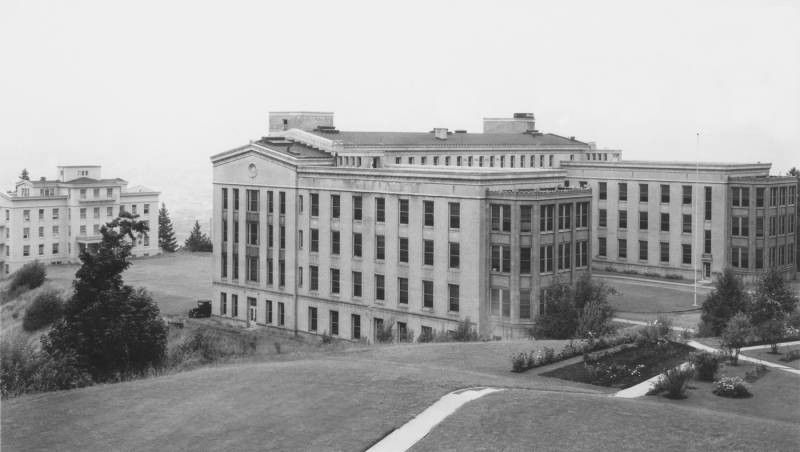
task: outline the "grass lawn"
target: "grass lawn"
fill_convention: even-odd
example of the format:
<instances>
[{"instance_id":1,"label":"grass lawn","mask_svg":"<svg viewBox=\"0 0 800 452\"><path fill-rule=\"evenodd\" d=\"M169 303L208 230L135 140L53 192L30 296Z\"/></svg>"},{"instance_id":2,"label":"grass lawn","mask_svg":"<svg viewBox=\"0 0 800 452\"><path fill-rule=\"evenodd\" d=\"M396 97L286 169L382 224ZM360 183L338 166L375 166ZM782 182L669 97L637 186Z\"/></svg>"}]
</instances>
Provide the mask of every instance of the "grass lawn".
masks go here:
<instances>
[{"instance_id":1,"label":"grass lawn","mask_svg":"<svg viewBox=\"0 0 800 452\"><path fill-rule=\"evenodd\" d=\"M788 362L782 361L780 359L791 351L800 351L800 345L794 345L792 346L779 346L778 350L778 354L772 354L769 347L765 348L742 351L741 354L745 356L754 358L798 369L800 369L800 360L796 360Z\"/></svg>"},{"instance_id":2,"label":"grass lawn","mask_svg":"<svg viewBox=\"0 0 800 452\"><path fill-rule=\"evenodd\" d=\"M643 280L635 280L612 277L597 274L595 278L605 282L619 291L618 295L610 297L611 304L618 312L649 314L656 314L666 312L674 312L698 309L693 307L693 286L684 282L677 283ZM698 305L701 305L710 289L705 286L698 286Z\"/></svg>"},{"instance_id":3,"label":"grass lawn","mask_svg":"<svg viewBox=\"0 0 800 452\"><path fill-rule=\"evenodd\" d=\"M636 450L795 450L800 440L800 432L795 421L789 423L724 412L717 412L684 405L680 401L674 404L663 404L650 399L621 399L585 394L563 394L521 390L510 390L489 395L468 404L440 424L411 450L420 451L571 450Z\"/></svg>"}]
</instances>

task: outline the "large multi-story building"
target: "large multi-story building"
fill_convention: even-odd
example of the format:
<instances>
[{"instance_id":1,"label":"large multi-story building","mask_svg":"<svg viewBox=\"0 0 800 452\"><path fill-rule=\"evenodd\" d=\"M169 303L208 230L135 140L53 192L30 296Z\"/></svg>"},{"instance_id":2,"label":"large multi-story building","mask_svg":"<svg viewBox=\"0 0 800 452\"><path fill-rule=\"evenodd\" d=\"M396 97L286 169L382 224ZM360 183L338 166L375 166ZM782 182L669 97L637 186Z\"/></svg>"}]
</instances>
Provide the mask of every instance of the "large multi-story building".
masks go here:
<instances>
[{"instance_id":1,"label":"large multi-story building","mask_svg":"<svg viewBox=\"0 0 800 452\"><path fill-rule=\"evenodd\" d=\"M776 248L776 264L793 276L787 261L780 265L780 247L786 257L793 252L795 219L784 218L786 231L776 236L752 237L731 226L731 218L743 217L742 187L751 187L753 200L768 187L778 189L778 204L746 212L755 232L758 219L786 216L797 195L786 179L768 177L769 165L689 164L623 161L619 150L602 150L573 138L537 132L532 113L515 114L512 118L485 118L483 134L435 128L428 133L339 131L333 125L333 113L313 112L271 112L267 137L212 157L214 168L214 225L213 315L248 325L264 325L294 331L371 340L380 328L391 325L400 339L412 330L417 336L455 329L459 322L469 319L482 334L503 337L524 336L543 307L543 289L555 281L568 283L594 266L647 273L691 275L712 273L732 264L748 275L759 271L756 247ZM707 251L706 230L727 232L711 237L711 251ZM786 188L785 203L780 202L780 192Z\"/></svg>"},{"instance_id":2,"label":"large multi-story building","mask_svg":"<svg viewBox=\"0 0 800 452\"><path fill-rule=\"evenodd\" d=\"M80 166L59 166L57 179L18 180L14 191L0 194L0 270L6 276L26 263L36 260L45 263L75 262L83 249L95 246L101 241L100 227L115 218L122 209L137 215L149 223L151 233L135 242L132 252L136 257L159 254L157 237L152 231L158 231L157 213L159 193L141 186L130 186L122 179L102 179L100 166L84 165Z\"/></svg>"}]
</instances>

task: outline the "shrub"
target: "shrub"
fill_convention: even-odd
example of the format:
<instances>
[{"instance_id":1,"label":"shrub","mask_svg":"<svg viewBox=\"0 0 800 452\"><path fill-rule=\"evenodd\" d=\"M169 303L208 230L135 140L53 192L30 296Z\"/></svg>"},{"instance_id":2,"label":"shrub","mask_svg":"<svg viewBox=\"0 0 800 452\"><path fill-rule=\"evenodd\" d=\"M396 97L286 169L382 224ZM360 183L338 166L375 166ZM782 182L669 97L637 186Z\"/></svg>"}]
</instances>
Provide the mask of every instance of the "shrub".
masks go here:
<instances>
[{"instance_id":1,"label":"shrub","mask_svg":"<svg viewBox=\"0 0 800 452\"><path fill-rule=\"evenodd\" d=\"M722 334L721 340L721 344L723 348L729 350L731 363L736 366L738 362L738 356L741 348L746 345L752 336L752 327L749 318L746 314L740 312L731 318L727 324Z\"/></svg>"},{"instance_id":2,"label":"shrub","mask_svg":"<svg viewBox=\"0 0 800 452\"><path fill-rule=\"evenodd\" d=\"M680 366L666 370L647 394L654 395L664 393L665 397L673 399L681 399L686 397L685 394L689 382L694 374L694 369L690 366Z\"/></svg>"},{"instance_id":3,"label":"shrub","mask_svg":"<svg viewBox=\"0 0 800 452\"><path fill-rule=\"evenodd\" d=\"M389 322L388 326L385 324L379 326L376 330L376 340L381 343L392 342L394 338L393 331L393 324Z\"/></svg>"},{"instance_id":4,"label":"shrub","mask_svg":"<svg viewBox=\"0 0 800 452\"><path fill-rule=\"evenodd\" d=\"M768 372L769 370L766 365L760 364L755 364L753 371L747 371L745 374L744 380L749 383L752 383L756 381L762 376Z\"/></svg>"},{"instance_id":5,"label":"shrub","mask_svg":"<svg viewBox=\"0 0 800 452\"><path fill-rule=\"evenodd\" d=\"M790 351L780 358L779 359L780 361L785 362L791 362L800 359L800 349L796 349Z\"/></svg>"},{"instance_id":6,"label":"shrub","mask_svg":"<svg viewBox=\"0 0 800 452\"><path fill-rule=\"evenodd\" d=\"M698 322L696 333L696 336L701 338L706 337L713 337L716 335L714 330L711 324L702 320Z\"/></svg>"},{"instance_id":7,"label":"shrub","mask_svg":"<svg viewBox=\"0 0 800 452\"><path fill-rule=\"evenodd\" d=\"M555 352L553 348L548 347L544 347L543 352L542 364L547 364L551 363L555 361Z\"/></svg>"},{"instance_id":8,"label":"shrub","mask_svg":"<svg viewBox=\"0 0 800 452\"><path fill-rule=\"evenodd\" d=\"M454 333L451 336L452 340L459 342L468 342L477 341L480 339L477 331L470 321L468 317L463 320L464 321L459 322L458 326Z\"/></svg>"},{"instance_id":9,"label":"shrub","mask_svg":"<svg viewBox=\"0 0 800 452\"><path fill-rule=\"evenodd\" d=\"M729 320L736 314L747 310L748 302L748 296L745 291L744 286L740 278L734 274L732 269L728 267L719 275L715 284L715 288L707 297L702 306L701 320L708 325L713 337L721 334Z\"/></svg>"},{"instance_id":10,"label":"shrub","mask_svg":"<svg viewBox=\"0 0 800 452\"><path fill-rule=\"evenodd\" d=\"M12 280L7 289L10 292L14 291L22 287L27 287L28 290L37 288L44 283L46 276L46 270L44 264L37 261L25 264L25 265L15 272Z\"/></svg>"},{"instance_id":11,"label":"shrub","mask_svg":"<svg viewBox=\"0 0 800 452\"><path fill-rule=\"evenodd\" d=\"M63 312L63 301L57 291L52 290L43 292L36 296L25 312L22 325L26 331L34 331L49 325L62 316Z\"/></svg>"},{"instance_id":12,"label":"shrub","mask_svg":"<svg viewBox=\"0 0 800 452\"><path fill-rule=\"evenodd\" d=\"M81 369L74 355L52 355L42 352L38 352L21 340L0 343L0 394L5 398L33 392L40 392L81 387L92 384L92 380L88 373Z\"/></svg>"},{"instance_id":13,"label":"shrub","mask_svg":"<svg viewBox=\"0 0 800 452\"><path fill-rule=\"evenodd\" d=\"M332 336L325 331L324 330L321 336L321 342L324 344L330 344L333 340Z\"/></svg>"},{"instance_id":14,"label":"shrub","mask_svg":"<svg viewBox=\"0 0 800 452\"><path fill-rule=\"evenodd\" d=\"M185 338L176 348L171 355L169 360L172 367L190 367L197 364L206 364L227 358L252 354L256 351L257 346L254 338L249 336L227 334L208 329L198 329Z\"/></svg>"},{"instance_id":15,"label":"shrub","mask_svg":"<svg viewBox=\"0 0 800 452\"><path fill-rule=\"evenodd\" d=\"M529 369L528 362L528 356L525 352L521 352L511 356L512 372L518 372L516 373L522 372Z\"/></svg>"},{"instance_id":16,"label":"shrub","mask_svg":"<svg viewBox=\"0 0 800 452\"><path fill-rule=\"evenodd\" d=\"M720 364L721 356L715 353L705 352L698 352L691 355L692 363L697 374L698 379L704 381L713 381Z\"/></svg>"},{"instance_id":17,"label":"shrub","mask_svg":"<svg viewBox=\"0 0 800 452\"><path fill-rule=\"evenodd\" d=\"M713 393L719 396L733 398L740 398L749 397L752 395L747 384L739 377L729 377L723 376L714 383L714 388Z\"/></svg>"}]
</instances>

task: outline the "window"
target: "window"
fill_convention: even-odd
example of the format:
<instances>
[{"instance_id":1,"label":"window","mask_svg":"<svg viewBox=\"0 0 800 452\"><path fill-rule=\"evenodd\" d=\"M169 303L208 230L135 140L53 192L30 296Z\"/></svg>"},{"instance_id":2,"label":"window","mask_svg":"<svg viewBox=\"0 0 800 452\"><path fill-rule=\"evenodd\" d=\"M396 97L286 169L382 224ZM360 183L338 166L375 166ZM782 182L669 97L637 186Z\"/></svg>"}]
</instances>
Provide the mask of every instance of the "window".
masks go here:
<instances>
[{"instance_id":1,"label":"window","mask_svg":"<svg viewBox=\"0 0 800 452\"><path fill-rule=\"evenodd\" d=\"M571 250L570 252L571 245L568 241L564 243L558 243L558 270L567 270L571 268L570 258L571 256Z\"/></svg>"},{"instance_id":2,"label":"window","mask_svg":"<svg viewBox=\"0 0 800 452\"><path fill-rule=\"evenodd\" d=\"M408 263L409 258L408 249L408 237L399 237L399 261L403 263Z\"/></svg>"},{"instance_id":3,"label":"window","mask_svg":"<svg viewBox=\"0 0 800 452\"><path fill-rule=\"evenodd\" d=\"M433 281L424 280L422 281L423 291L423 308L433 309Z\"/></svg>"},{"instance_id":4,"label":"window","mask_svg":"<svg viewBox=\"0 0 800 452\"><path fill-rule=\"evenodd\" d=\"M796 186L790 186L788 192L788 198L789 196L788 203L790 205L794 205L796 202ZM793 253L789 253L791 260L791 256L793 256ZM790 243L790 249L793 247L792 243L791 245Z\"/></svg>"},{"instance_id":5,"label":"window","mask_svg":"<svg viewBox=\"0 0 800 452\"><path fill-rule=\"evenodd\" d=\"M619 229L627 229L627 211L625 210L619 210L618 213L618 217Z\"/></svg>"},{"instance_id":6,"label":"window","mask_svg":"<svg viewBox=\"0 0 800 452\"><path fill-rule=\"evenodd\" d=\"M318 217L319 215L319 194L317 193L312 193L310 194L311 204L311 217Z\"/></svg>"},{"instance_id":7,"label":"window","mask_svg":"<svg viewBox=\"0 0 800 452\"><path fill-rule=\"evenodd\" d=\"M648 259L648 241L644 240L640 240L639 243L639 260L643 261L647 261Z\"/></svg>"},{"instance_id":8,"label":"window","mask_svg":"<svg viewBox=\"0 0 800 452\"><path fill-rule=\"evenodd\" d=\"M313 252L318 252L319 250L319 230L317 229L312 229L314 228L310 229L310 251Z\"/></svg>"},{"instance_id":9,"label":"window","mask_svg":"<svg viewBox=\"0 0 800 452\"><path fill-rule=\"evenodd\" d=\"M453 284L448 284L449 300L449 312L459 312L459 285Z\"/></svg>"},{"instance_id":10,"label":"window","mask_svg":"<svg viewBox=\"0 0 800 452\"><path fill-rule=\"evenodd\" d=\"M661 199L661 203L666 204L670 203L670 186L668 185L660 185Z\"/></svg>"},{"instance_id":11,"label":"window","mask_svg":"<svg viewBox=\"0 0 800 452\"><path fill-rule=\"evenodd\" d=\"M94 235L98 235L99 233L99 224L93 224L93 233ZM43 231L41 227L40 230L40 236L43 236Z\"/></svg>"},{"instance_id":12,"label":"window","mask_svg":"<svg viewBox=\"0 0 800 452\"><path fill-rule=\"evenodd\" d=\"M353 220L357 221L361 221L363 213L362 202L362 196L352 196L353 210Z\"/></svg>"},{"instance_id":13,"label":"window","mask_svg":"<svg viewBox=\"0 0 800 452\"><path fill-rule=\"evenodd\" d=\"M297 275L298 287L302 287L303 285L303 278L304 274L303 267L301 266L298 267Z\"/></svg>"},{"instance_id":14,"label":"window","mask_svg":"<svg viewBox=\"0 0 800 452\"><path fill-rule=\"evenodd\" d=\"M333 230L332 232L331 230L331 255L339 255L340 253L340 231Z\"/></svg>"},{"instance_id":15,"label":"window","mask_svg":"<svg viewBox=\"0 0 800 452\"><path fill-rule=\"evenodd\" d=\"M424 226L430 227L434 226L434 205L433 201L423 201L424 221Z\"/></svg>"},{"instance_id":16,"label":"window","mask_svg":"<svg viewBox=\"0 0 800 452\"><path fill-rule=\"evenodd\" d=\"M555 205L541 205L540 208L540 232L552 232L554 229L554 219Z\"/></svg>"},{"instance_id":17,"label":"window","mask_svg":"<svg viewBox=\"0 0 800 452\"><path fill-rule=\"evenodd\" d=\"M605 182L599 182L598 187L598 195L600 200L606 200L607 198L607 183Z\"/></svg>"},{"instance_id":18,"label":"window","mask_svg":"<svg viewBox=\"0 0 800 452\"><path fill-rule=\"evenodd\" d=\"M732 219L732 236L749 236L749 217L738 217L734 216Z\"/></svg>"},{"instance_id":19,"label":"window","mask_svg":"<svg viewBox=\"0 0 800 452\"><path fill-rule=\"evenodd\" d=\"M271 215L274 211L274 200L273 191L267 191L267 212Z\"/></svg>"},{"instance_id":20,"label":"window","mask_svg":"<svg viewBox=\"0 0 800 452\"><path fill-rule=\"evenodd\" d=\"M285 215L286 213L286 193L280 190L279 195L279 214L281 215Z\"/></svg>"},{"instance_id":21,"label":"window","mask_svg":"<svg viewBox=\"0 0 800 452\"><path fill-rule=\"evenodd\" d=\"M660 262L665 263L669 263L669 243L667 242L660 242Z\"/></svg>"},{"instance_id":22,"label":"window","mask_svg":"<svg viewBox=\"0 0 800 452\"><path fill-rule=\"evenodd\" d=\"M408 304L408 278L398 278L398 304Z\"/></svg>"},{"instance_id":23,"label":"window","mask_svg":"<svg viewBox=\"0 0 800 452\"><path fill-rule=\"evenodd\" d=\"M625 239L618 239L618 257L621 258L627 258L627 240Z\"/></svg>"},{"instance_id":24,"label":"window","mask_svg":"<svg viewBox=\"0 0 800 452\"><path fill-rule=\"evenodd\" d=\"M39 209L38 212L38 219L41 221L45 220L44 219L44 209Z\"/></svg>"},{"instance_id":25,"label":"window","mask_svg":"<svg viewBox=\"0 0 800 452\"><path fill-rule=\"evenodd\" d=\"M704 233L704 253L709 254L711 253L711 237L712 235L711 230L705 230Z\"/></svg>"},{"instance_id":26,"label":"window","mask_svg":"<svg viewBox=\"0 0 800 452\"><path fill-rule=\"evenodd\" d=\"M628 197L627 187L627 183L619 183L618 185L619 197L619 201L627 201Z\"/></svg>"},{"instance_id":27,"label":"window","mask_svg":"<svg viewBox=\"0 0 800 452\"><path fill-rule=\"evenodd\" d=\"M732 187L732 205L735 207L749 207L749 187Z\"/></svg>"},{"instance_id":28,"label":"window","mask_svg":"<svg viewBox=\"0 0 800 452\"><path fill-rule=\"evenodd\" d=\"M86 199L87 190L85 189L80 189L80 199Z\"/></svg>"},{"instance_id":29,"label":"window","mask_svg":"<svg viewBox=\"0 0 800 452\"><path fill-rule=\"evenodd\" d=\"M747 248L743 247L732 247L731 252L731 265L735 268L749 268L748 255ZM771 248L773 255L774 260L774 252L775 248Z\"/></svg>"},{"instance_id":30,"label":"window","mask_svg":"<svg viewBox=\"0 0 800 452\"><path fill-rule=\"evenodd\" d=\"M531 274L531 247L520 247L520 274Z\"/></svg>"},{"instance_id":31,"label":"window","mask_svg":"<svg viewBox=\"0 0 800 452\"><path fill-rule=\"evenodd\" d=\"M598 256L602 257L606 257L607 255L607 247L606 238L604 237L598 237Z\"/></svg>"},{"instance_id":32,"label":"window","mask_svg":"<svg viewBox=\"0 0 800 452\"><path fill-rule=\"evenodd\" d=\"M57 208L53 208L52 211L52 219L59 219L59 209ZM110 206L109 209L111 209Z\"/></svg>"},{"instance_id":33,"label":"window","mask_svg":"<svg viewBox=\"0 0 800 452\"><path fill-rule=\"evenodd\" d=\"M361 328L360 315L352 314L351 317L351 324L352 330L351 334L353 339L361 339Z\"/></svg>"},{"instance_id":34,"label":"window","mask_svg":"<svg viewBox=\"0 0 800 452\"><path fill-rule=\"evenodd\" d=\"M318 266L313 266L309 266L310 281L310 285L309 289L312 291L318 291L319 283L319 270Z\"/></svg>"},{"instance_id":35,"label":"window","mask_svg":"<svg viewBox=\"0 0 800 452\"><path fill-rule=\"evenodd\" d=\"M540 262L539 273L549 273L553 272L553 245L540 246Z\"/></svg>"},{"instance_id":36,"label":"window","mask_svg":"<svg viewBox=\"0 0 800 452\"><path fill-rule=\"evenodd\" d=\"M286 247L286 230L285 226L280 226L279 231L279 245L280 249L285 249Z\"/></svg>"},{"instance_id":37,"label":"window","mask_svg":"<svg viewBox=\"0 0 800 452\"><path fill-rule=\"evenodd\" d=\"M792 234L795 230L795 220L796 216L791 214L787 216L788 222L788 233Z\"/></svg>"},{"instance_id":38,"label":"window","mask_svg":"<svg viewBox=\"0 0 800 452\"><path fill-rule=\"evenodd\" d=\"M642 230L647 230L649 225L648 218L648 212L646 211L640 211L639 214L639 229Z\"/></svg>"},{"instance_id":39,"label":"window","mask_svg":"<svg viewBox=\"0 0 800 452\"><path fill-rule=\"evenodd\" d=\"M223 278L227 278L227 253L223 251L221 254L221 277Z\"/></svg>"},{"instance_id":40,"label":"window","mask_svg":"<svg viewBox=\"0 0 800 452\"><path fill-rule=\"evenodd\" d=\"M588 228L588 220L589 202L585 202L581 203L576 203L576 228Z\"/></svg>"},{"instance_id":41,"label":"window","mask_svg":"<svg viewBox=\"0 0 800 452\"><path fill-rule=\"evenodd\" d=\"M459 243L455 242L449 242L449 268L458 269L460 265L460 247Z\"/></svg>"},{"instance_id":42,"label":"window","mask_svg":"<svg viewBox=\"0 0 800 452\"><path fill-rule=\"evenodd\" d=\"M385 221L385 199L383 198L376 198L376 221L380 223L386 222Z\"/></svg>"},{"instance_id":43,"label":"window","mask_svg":"<svg viewBox=\"0 0 800 452\"><path fill-rule=\"evenodd\" d=\"M258 256L247 256L246 263L246 269L247 281L254 282L258 282L259 270L259 260Z\"/></svg>"},{"instance_id":44,"label":"window","mask_svg":"<svg viewBox=\"0 0 800 452\"><path fill-rule=\"evenodd\" d=\"M763 248L756 248L755 255L755 268L758 269L763 269L764 267L764 252ZM790 253L790 257L791 259L791 255Z\"/></svg>"},{"instance_id":45,"label":"window","mask_svg":"<svg viewBox=\"0 0 800 452\"><path fill-rule=\"evenodd\" d=\"M330 269L331 287L330 289L332 294L340 294L340 283L339 279L340 275L340 269Z\"/></svg>"},{"instance_id":46,"label":"window","mask_svg":"<svg viewBox=\"0 0 800 452\"><path fill-rule=\"evenodd\" d=\"M559 204L559 217L558 221L559 225L559 230L571 229L570 221L571 215L571 204Z\"/></svg>"},{"instance_id":47,"label":"window","mask_svg":"<svg viewBox=\"0 0 800 452\"><path fill-rule=\"evenodd\" d=\"M776 235L776 231L777 231L776 227L777 221L776 222L777 218L778 217L773 216L769 217L769 235L772 236Z\"/></svg>"},{"instance_id":48,"label":"window","mask_svg":"<svg viewBox=\"0 0 800 452\"><path fill-rule=\"evenodd\" d=\"M423 252L424 257L423 264L426 265L430 265L430 266L434 265L434 240L423 240L424 250L424 254Z\"/></svg>"},{"instance_id":49,"label":"window","mask_svg":"<svg viewBox=\"0 0 800 452\"><path fill-rule=\"evenodd\" d=\"M519 296L519 315L520 319L531 319L531 295L529 290L521 290Z\"/></svg>"},{"instance_id":50,"label":"window","mask_svg":"<svg viewBox=\"0 0 800 452\"><path fill-rule=\"evenodd\" d=\"M691 205L692 203L692 186L685 185L683 186L682 187L682 204L685 205Z\"/></svg>"},{"instance_id":51,"label":"window","mask_svg":"<svg viewBox=\"0 0 800 452\"><path fill-rule=\"evenodd\" d=\"M113 215L113 207L107 207L106 213L106 217L112 217Z\"/></svg>"},{"instance_id":52,"label":"window","mask_svg":"<svg viewBox=\"0 0 800 452\"><path fill-rule=\"evenodd\" d=\"M278 312L277 315L278 319L278 325L282 327L285 323L285 304L282 302L278 302L277 305Z\"/></svg>"},{"instance_id":53,"label":"window","mask_svg":"<svg viewBox=\"0 0 800 452\"><path fill-rule=\"evenodd\" d=\"M220 294L220 315L226 315L227 313L227 294L223 292L221 293Z\"/></svg>"},{"instance_id":54,"label":"window","mask_svg":"<svg viewBox=\"0 0 800 452\"><path fill-rule=\"evenodd\" d=\"M335 219L339 219L340 217L340 195L331 195L331 218Z\"/></svg>"},{"instance_id":55,"label":"window","mask_svg":"<svg viewBox=\"0 0 800 452\"><path fill-rule=\"evenodd\" d=\"M286 270L285 264L285 260L280 259L282 260L279 260L279 286L284 288L285 284Z\"/></svg>"},{"instance_id":56,"label":"window","mask_svg":"<svg viewBox=\"0 0 800 452\"><path fill-rule=\"evenodd\" d=\"M30 245L24 245L23 248L23 256L29 256L30 254Z\"/></svg>"},{"instance_id":57,"label":"window","mask_svg":"<svg viewBox=\"0 0 800 452\"><path fill-rule=\"evenodd\" d=\"M239 242L239 228L238 224L239 224L237 220L234 220L233 225L233 231L234 233L233 242L238 244Z\"/></svg>"},{"instance_id":58,"label":"window","mask_svg":"<svg viewBox=\"0 0 800 452\"><path fill-rule=\"evenodd\" d=\"M409 221L409 199L399 199L399 223L408 225Z\"/></svg>"},{"instance_id":59,"label":"window","mask_svg":"<svg viewBox=\"0 0 800 452\"><path fill-rule=\"evenodd\" d=\"M339 334L339 315L338 311L332 310L329 313L329 320L330 324L329 328L331 333L331 335L335 336Z\"/></svg>"},{"instance_id":60,"label":"window","mask_svg":"<svg viewBox=\"0 0 800 452\"><path fill-rule=\"evenodd\" d=\"M38 236L39 238L43 238L44 236L44 228L43 226L39 226L38 229Z\"/></svg>"},{"instance_id":61,"label":"window","mask_svg":"<svg viewBox=\"0 0 800 452\"><path fill-rule=\"evenodd\" d=\"M272 285L274 281L273 280L273 261L272 257L268 257L267 260L267 283L268 285Z\"/></svg>"},{"instance_id":62,"label":"window","mask_svg":"<svg viewBox=\"0 0 800 452\"><path fill-rule=\"evenodd\" d=\"M44 255L44 244L39 244L38 247L38 255Z\"/></svg>"},{"instance_id":63,"label":"window","mask_svg":"<svg viewBox=\"0 0 800 452\"><path fill-rule=\"evenodd\" d=\"M228 189L226 188L222 188L221 191L222 205L222 209L224 210L228 209Z\"/></svg>"},{"instance_id":64,"label":"window","mask_svg":"<svg viewBox=\"0 0 800 452\"><path fill-rule=\"evenodd\" d=\"M80 216L80 219L86 219L87 213L86 208L80 208L79 212ZM29 215L24 219L27 221L29 220ZM28 212L27 210L24 212Z\"/></svg>"},{"instance_id":65,"label":"window","mask_svg":"<svg viewBox=\"0 0 800 452\"><path fill-rule=\"evenodd\" d=\"M669 219L670 217L668 213L661 213L660 216L660 230L663 232L669 232L670 228L670 221Z\"/></svg>"},{"instance_id":66,"label":"window","mask_svg":"<svg viewBox=\"0 0 800 452\"><path fill-rule=\"evenodd\" d=\"M96 199L100 197L100 189L98 188L94 188L93 191L93 198Z\"/></svg>"},{"instance_id":67,"label":"window","mask_svg":"<svg viewBox=\"0 0 800 452\"><path fill-rule=\"evenodd\" d=\"M239 189L232 189L233 199L233 210L238 211L239 209Z\"/></svg>"},{"instance_id":68,"label":"window","mask_svg":"<svg viewBox=\"0 0 800 452\"><path fill-rule=\"evenodd\" d=\"M233 318L238 317L238 295L232 293L231 298L231 314Z\"/></svg>"},{"instance_id":69,"label":"window","mask_svg":"<svg viewBox=\"0 0 800 452\"><path fill-rule=\"evenodd\" d=\"M691 233L692 231L692 215L690 214L683 214L682 217L682 232L685 233Z\"/></svg>"},{"instance_id":70,"label":"window","mask_svg":"<svg viewBox=\"0 0 800 452\"><path fill-rule=\"evenodd\" d=\"M352 271L352 293L353 297L362 297L362 273L360 272Z\"/></svg>"},{"instance_id":71,"label":"window","mask_svg":"<svg viewBox=\"0 0 800 452\"><path fill-rule=\"evenodd\" d=\"M449 227L452 229L460 229L460 203L448 203L449 207Z\"/></svg>"},{"instance_id":72,"label":"window","mask_svg":"<svg viewBox=\"0 0 800 452\"><path fill-rule=\"evenodd\" d=\"M57 243L53 243L52 246L52 254L55 255L59 253L59 244Z\"/></svg>"},{"instance_id":73,"label":"window","mask_svg":"<svg viewBox=\"0 0 800 452\"><path fill-rule=\"evenodd\" d=\"M353 233L353 256L356 257L362 257L362 234L360 233Z\"/></svg>"},{"instance_id":74,"label":"window","mask_svg":"<svg viewBox=\"0 0 800 452\"><path fill-rule=\"evenodd\" d=\"M756 190L756 207L764 207L764 194L765 188L763 187L757 187Z\"/></svg>"},{"instance_id":75,"label":"window","mask_svg":"<svg viewBox=\"0 0 800 452\"><path fill-rule=\"evenodd\" d=\"M647 203L649 199L648 194L648 184L639 184L639 201Z\"/></svg>"},{"instance_id":76,"label":"window","mask_svg":"<svg viewBox=\"0 0 800 452\"><path fill-rule=\"evenodd\" d=\"M576 258L575 265L580 268L588 266L588 242L584 240L576 242Z\"/></svg>"},{"instance_id":77,"label":"window","mask_svg":"<svg viewBox=\"0 0 800 452\"><path fill-rule=\"evenodd\" d=\"M95 207L94 209L93 207L93 218L95 219L99 219L100 217L100 209L99 207Z\"/></svg>"},{"instance_id":78,"label":"window","mask_svg":"<svg viewBox=\"0 0 800 452\"><path fill-rule=\"evenodd\" d=\"M274 244L274 231L273 226L272 224L268 224L267 229L267 244L268 248L272 248Z\"/></svg>"},{"instance_id":79,"label":"window","mask_svg":"<svg viewBox=\"0 0 800 452\"><path fill-rule=\"evenodd\" d=\"M376 260L385 260L385 235L376 235Z\"/></svg>"},{"instance_id":80,"label":"window","mask_svg":"<svg viewBox=\"0 0 800 452\"><path fill-rule=\"evenodd\" d=\"M259 212L259 207L258 200L259 202L258 190L246 190L247 212Z\"/></svg>"},{"instance_id":81,"label":"window","mask_svg":"<svg viewBox=\"0 0 800 452\"><path fill-rule=\"evenodd\" d=\"M375 274L375 299L381 301L385 300L385 279L384 275L380 274Z\"/></svg>"},{"instance_id":82,"label":"window","mask_svg":"<svg viewBox=\"0 0 800 452\"><path fill-rule=\"evenodd\" d=\"M704 217L707 221L712 219L712 187L704 187L704 196L705 200L704 205Z\"/></svg>"},{"instance_id":83,"label":"window","mask_svg":"<svg viewBox=\"0 0 800 452\"><path fill-rule=\"evenodd\" d=\"M53 225L52 228L52 234L55 238L56 237L59 235L59 226L57 225Z\"/></svg>"},{"instance_id":84,"label":"window","mask_svg":"<svg viewBox=\"0 0 800 452\"><path fill-rule=\"evenodd\" d=\"M532 224L532 206L520 206L520 232L531 232Z\"/></svg>"},{"instance_id":85,"label":"window","mask_svg":"<svg viewBox=\"0 0 800 452\"><path fill-rule=\"evenodd\" d=\"M505 205L491 204L491 216L492 231L499 231L510 232L511 228L510 207L509 205Z\"/></svg>"},{"instance_id":86,"label":"window","mask_svg":"<svg viewBox=\"0 0 800 452\"><path fill-rule=\"evenodd\" d=\"M258 222L254 222L248 221L247 224L247 244L253 246L258 246L259 242L258 231L259 233L259 226Z\"/></svg>"},{"instance_id":87,"label":"window","mask_svg":"<svg viewBox=\"0 0 800 452\"><path fill-rule=\"evenodd\" d=\"M86 229L87 231L86 225L80 225L80 235L86 235ZM28 228L25 228L24 237L24 238L28 238L29 236Z\"/></svg>"},{"instance_id":88,"label":"window","mask_svg":"<svg viewBox=\"0 0 800 452\"><path fill-rule=\"evenodd\" d=\"M599 209L598 212L598 226L601 227L607 227L607 210L605 209Z\"/></svg>"},{"instance_id":89,"label":"window","mask_svg":"<svg viewBox=\"0 0 800 452\"><path fill-rule=\"evenodd\" d=\"M685 264L691 264L692 262L691 244L682 244L682 263Z\"/></svg>"}]
</instances>

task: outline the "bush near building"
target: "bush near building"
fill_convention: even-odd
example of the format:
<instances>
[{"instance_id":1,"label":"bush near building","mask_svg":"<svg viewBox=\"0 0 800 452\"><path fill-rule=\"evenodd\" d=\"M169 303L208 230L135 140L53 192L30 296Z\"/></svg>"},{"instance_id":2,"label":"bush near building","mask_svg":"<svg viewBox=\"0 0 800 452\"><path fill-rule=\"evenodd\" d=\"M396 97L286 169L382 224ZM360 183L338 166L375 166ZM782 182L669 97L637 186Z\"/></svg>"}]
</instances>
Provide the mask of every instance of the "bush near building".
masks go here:
<instances>
[{"instance_id":1,"label":"bush near building","mask_svg":"<svg viewBox=\"0 0 800 452\"><path fill-rule=\"evenodd\" d=\"M609 296L615 294L616 290L602 282L593 281L587 272L577 281L574 287L555 281L545 290L544 311L537 317L535 325L532 331L534 337L539 338L566 339L580 337L597 337L614 332L610 322L615 312L609 302Z\"/></svg>"},{"instance_id":2,"label":"bush near building","mask_svg":"<svg viewBox=\"0 0 800 452\"><path fill-rule=\"evenodd\" d=\"M731 268L727 266L714 283L715 288L708 296L702 306L702 312L701 316L702 324L699 328L699 332L716 336L722 333L730 319L738 313L747 311L748 305L748 297L741 279L735 275Z\"/></svg>"},{"instance_id":3,"label":"bush near building","mask_svg":"<svg viewBox=\"0 0 800 452\"><path fill-rule=\"evenodd\" d=\"M23 319L23 328L27 331L34 331L49 325L60 318L63 313L63 301L57 290L51 290L43 292L36 296L26 310Z\"/></svg>"}]
</instances>

